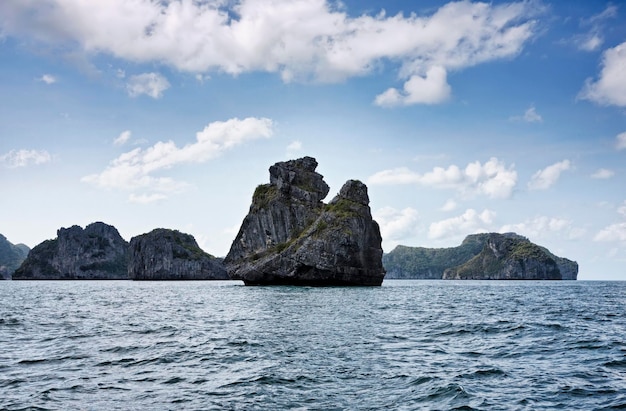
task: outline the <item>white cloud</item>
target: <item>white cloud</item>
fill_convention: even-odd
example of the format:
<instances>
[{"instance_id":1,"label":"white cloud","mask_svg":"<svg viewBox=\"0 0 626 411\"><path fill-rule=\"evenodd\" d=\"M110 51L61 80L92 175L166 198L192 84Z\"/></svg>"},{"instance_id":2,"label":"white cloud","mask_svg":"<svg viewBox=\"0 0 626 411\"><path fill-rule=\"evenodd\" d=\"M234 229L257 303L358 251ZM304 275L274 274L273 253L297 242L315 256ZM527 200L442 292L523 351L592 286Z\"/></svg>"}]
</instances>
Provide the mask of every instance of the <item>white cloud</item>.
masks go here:
<instances>
[{"instance_id":1,"label":"white cloud","mask_svg":"<svg viewBox=\"0 0 626 411\"><path fill-rule=\"evenodd\" d=\"M144 94L156 99L162 97L164 91L170 87L170 85L166 78L160 74L152 72L150 73L144 73L130 77L126 85L128 94L132 97L136 97Z\"/></svg>"},{"instance_id":2,"label":"white cloud","mask_svg":"<svg viewBox=\"0 0 626 411\"><path fill-rule=\"evenodd\" d=\"M457 207L457 203L452 199L450 199L446 201L446 203L442 206L441 210L444 211L452 211L456 209Z\"/></svg>"},{"instance_id":3,"label":"white cloud","mask_svg":"<svg viewBox=\"0 0 626 411\"><path fill-rule=\"evenodd\" d=\"M429 228L428 237L432 239L440 239L483 232L489 232L496 214L494 211L486 209L479 213L473 209L467 209L462 215L437 222L431 223Z\"/></svg>"},{"instance_id":4,"label":"white cloud","mask_svg":"<svg viewBox=\"0 0 626 411\"><path fill-rule=\"evenodd\" d=\"M615 172L611 170L603 168L599 169L591 175L592 178L597 179L608 179L614 176Z\"/></svg>"},{"instance_id":5,"label":"white cloud","mask_svg":"<svg viewBox=\"0 0 626 411\"><path fill-rule=\"evenodd\" d=\"M559 233L563 233L571 239L579 238L584 232L584 230L572 228L572 221L562 218L539 216L524 221L520 223L503 225L500 229L499 232L514 232L530 238L536 238L544 236L547 232Z\"/></svg>"},{"instance_id":6,"label":"white cloud","mask_svg":"<svg viewBox=\"0 0 626 411\"><path fill-rule=\"evenodd\" d=\"M602 63L602 67L599 78L595 81L591 79L587 79L583 88L579 94L578 98L589 100L602 105L614 105L622 107L626 106L626 41L613 48L606 50L603 55Z\"/></svg>"},{"instance_id":7,"label":"white cloud","mask_svg":"<svg viewBox=\"0 0 626 411\"><path fill-rule=\"evenodd\" d=\"M479 161L468 164L464 170L453 164L446 168L436 166L432 171L422 174L417 173L405 168L400 168L381 171L369 177L368 184L419 184L432 187L454 189L466 195L479 194L485 195L491 198L507 198L511 196L517 181L517 173L512 166L508 167L496 158L492 158L482 165Z\"/></svg>"},{"instance_id":8,"label":"white cloud","mask_svg":"<svg viewBox=\"0 0 626 411\"><path fill-rule=\"evenodd\" d=\"M297 153L301 151L303 146L301 141L295 141L291 142L286 148L287 152L287 156L293 156L297 154Z\"/></svg>"},{"instance_id":9,"label":"white cloud","mask_svg":"<svg viewBox=\"0 0 626 411\"><path fill-rule=\"evenodd\" d=\"M524 121L532 123L535 122L542 122L543 120L541 116L536 111L535 107L531 105L525 112L523 117Z\"/></svg>"},{"instance_id":10,"label":"white cloud","mask_svg":"<svg viewBox=\"0 0 626 411\"><path fill-rule=\"evenodd\" d=\"M404 84L403 90L399 91L395 88L390 88L386 91L375 98L375 104L384 107L392 107L400 105L425 104L436 104L441 103L447 100L451 93L451 88L447 82L447 76L446 69L440 66L434 66L428 69L424 77L417 74L411 76Z\"/></svg>"},{"instance_id":11,"label":"white cloud","mask_svg":"<svg viewBox=\"0 0 626 411\"><path fill-rule=\"evenodd\" d=\"M603 37L596 33L589 33L589 34L578 39L577 43L580 50L587 51L594 51L598 49L602 45L604 41Z\"/></svg>"},{"instance_id":12,"label":"white cloud","mask_svg":"<svg viewBox=\"0 0 626 411\"><path fill-rule=\"evenodd\" d=\"M617 212L621 215L626 218L626 201L624 201L623 204L618 207Z\"/></svg>"},{"instance_id":13,"label":"white cloud","mask_svg":"<svg viewBox=\"0 0 626 411\"><path fill-rule=\"evenodd\" d=\"M542 116L537 112L535 107L531 105L524 113L523 115L518 115L508 118L513 121L522 121L530 123L543 122Z\"/></svg>"},{"instance_id":14,"label":"white cloud","mask_svg":"<svg viewBox=\"0 0 626 411\"><path fill-rule=\"evenodd\" d=\"M544 190L549 188L557 182L562 172L566 171L571 169L571 164L569 160L563 160L563 161L556 163L536 172L532 177L530 182L528 184L528 188L532 190Z\"/></svg>"},{"instance_id":15,"label":"white cloud","mask_svg":"<svg viewBox=\"0 0 626 411\"><path fill-rule=\"evenodd\" d=\"M119 146L123 145L129 141L131 137L131 131L129 130L124 130L113 142L114 145Z\"/></svg>"},{"instance_id":16,"label":"white cloud","mask_svg":"<svg viewBox=\"0 0 626 411\"><path fill-rule=\"evenodd\" d=\"M51 155L46 150L29 150L22 149L18 150L12 150L5 154L0 156L0 164L4 164L5 167L12 168L24 167L30 165L38 165L50 162L52 159Z\"/></svg>"},{"instance_id":17,"label":"white cloud","mask_svg":"<svg viewBox=\"0 0 626 411\"><path fill-rule=\"evenodd\" d=\"M211 79L211 75L197 74L195 76L196 81L201 84L204 84L205 81L209 81Z\"/></svg>"},{"instance_id":18,"label":"white cloud","mask_svg":"<svg viewBox=\"0 0 626 411\"><path fill-rule=\"evenodd\" d=\"M130 201L145 202L162 198L155 195L181 191L187 187L187 183L176 181L168 177L158 177L154 174L181 164L196 163L202 163L218 156L227 150L251 140L271 137L273 130L273 124L271 120L266 118L246 118L242 120L236 118L225 121L219 121L211 123L202 130L196 133L196 141L179 148L173 141L159 142L146 149L137 148L133 150L122 154L111 162L105 170L98 174L94 174L83 177L81 181L93 184L102 188L127 190L131 191L145 190L150 192L132 197Z\"/></svg>"},{"instance_id":19,"label":"white cloud","mask_svg":"<svg viewBox=\"0 0 626 411\"><path fill-rule=\"evenodd\" d=\"M137 195L132 192L129 196L129 201L133 203L146 204L166 199L167 197L166 195L158 193L150 194L145 194Z\"/></svg>"},{"instance_id":20,"label":"white cloud","mask_svg":"<svg viewBox=\"0 0 626 411\"><path fill-rule=\"evenodd\" d=\"M615 223L608 226L599 231L594 237L594 241L601 242L626 242L626 220L621 222ZM617 211L621 216L622 218L626 218L626 200L622 204L617 207Z\"/></svg>"},{"instance_id":21,"label":"white cloud","mask_svg":"<svg viewBox=\"0 0 626 411\"><path fill-rule=\"evenodd\" d=\"M45 83L49 85L52 84L56 83L58 81L57 78L52 75L48 74L43 74L38 80Z\"/></svg>"},{"instance_id":22,"label":"white cloud","mask_svg":"<svg viewBox=\"0 0 626 411\"><path fill-rule=\"evenodd\" d=\"M622 132L616 136L616 148L617 150L621 150L626 149L626 132Z\"/></svg>"},{"instance_id":23,"label":"white cloud","mask_svg":"<svg viewBox=\"0 0 626 411\"><path fill-rule=\"evenodd\" d=\"M391 249L398 245L401 241L410 237L417 233L417 224L419 217L417 210L409 207L400 210L390 207L385 207L373 212L373 217L380 227L382 237L386 249Z\"/></svg>"},{"instance_id":24,"label":"white cloud","mask_svg":"<svg viewBox=\"0 0 626 411\"><path fill-rule=\"evenodd\" d=\"M446 79L447 73L493 60L515 57L534 33L535 23L531 18L544 9L537 2L525 1L495 5L483 2L462 1L445 4L430 15L402 14L387 16L384 11L374 15L349 16L341 3L319 0L278 0L190 1L112 0L104 2L69 0L0 2L0 26L5 35L25 37L47 44L74 47L86 55L101 53L134 62L164 63L179 70L195 73L224 72L235 75L252 71L279 73L283 81L308 81L337 82L353 76L369 75L387 61L399 65L399 80L404 82L403 92L396 90L397 104L434 103L445 100L451 91ZM394 100L393 91L387 91L377 101L388 104Z\"/></svg>"},{"instance_id":25,"label":"white cloud","mask_svg":"<svg viewBox=\"0 0 626 411\"><path fill-rule=\"evenodd\" d=\"M575 36L573 39L577 48L584 51L589 51L589 52L597 50L604 42L604 37L602 33L605 23L607 19L616 17L618 9L616 6L609 4L602 12L581 21L581 26L591 26L587 33Z\"/></svg>"},{"instance_id":26,"label":"white cloud","mask_svg":"<svg viewBox=\"0 0 626 411\"><path fill-rule=\"evenodd\" d=\"M601 242L616 242L614 241L626 242L626 222L622 222L609 225L597 233L594 238L594 241Z\"/></svg>"}]
</instances>

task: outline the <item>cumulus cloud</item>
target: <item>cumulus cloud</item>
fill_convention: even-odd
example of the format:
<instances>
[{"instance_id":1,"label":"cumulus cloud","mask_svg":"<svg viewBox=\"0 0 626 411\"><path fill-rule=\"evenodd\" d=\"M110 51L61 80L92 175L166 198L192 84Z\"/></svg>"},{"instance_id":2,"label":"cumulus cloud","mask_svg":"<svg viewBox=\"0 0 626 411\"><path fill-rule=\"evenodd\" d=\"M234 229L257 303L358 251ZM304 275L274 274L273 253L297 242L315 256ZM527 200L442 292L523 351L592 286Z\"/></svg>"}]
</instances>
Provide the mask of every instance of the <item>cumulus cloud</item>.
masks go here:
<instances>
[{"instance_id":1,"label":"cumulus cloud","mask_svg":"<svg viewBox=\"0 0 626 411\"><path fill-rule=\"evenodd\" d=\"M131 131L129 130L124 130L113 142L114 145L119 146L123 145L129 141L131 137Z\"/></svg>"},{"instance_id":2,"label":"cumulus cloud","mask_svg":"<svg viewBox=\"0 0 626 411\"><path fill-rule=\"evenodd\" d=\"M45 83L49 85L57 82L57 78L54 76L50 74L45 74L38 78L38 80Z\"/></svg>"},{"instance_id":3,"label":"cumulus cloud","mask_svg":"<svg viewBox=\"0 0 626 411\"><path fill-rule=\"evenodd\" d=\"M451 93L451 88L447 82L447 74L445 68L439 66L435 66L428 69L424 77L417 74L410 77L404 84L403 90L399 91L395 88L391 88L376 97L374 104L385 107L391 107L400 105L425 104L435 104L443 102L447 100Z\"/></svg>"},{"instance_id":4,"label":"cumulus cloud","mask_svg":"<svg viewBox=\"0 0 626 411\"><path fill-rule=\"evenodd\" d=\"M542 9L537 2L524 1L495 5L484 2L457 1L445 4L430 15L401 14L389 16L383 11L373 15L350 16L341 3L322 0L153 1L149 0L92 2L76 0L42 0L37 2L11 0L0 2L0 28L5 35L26 37L42 43L76 48L86 55L101 53L138 63L158 62L192 74L219 71L234 75L252 71L279 73L283 81L307 81L336 82L354 76L368 75L385 63L398 64L399 81L404 82L401 91L392 87L375 99L378 104L389 105L442 102L451 92L446 79L448 73L489 61L517 56L533 34L536 24L533 18Z\"/></svg>"},{"instance_id":5,"label":"cumulus cloud","mask_svg":"<svg viewBox=\"0 0 626 411\"><path fill-rule=\"evenodd\" d=\"M0 156L0 164L3 164L7 168L17 168L32 165L40 165L52 161L52 157L46 150L29 150L22 149L18 150L12 150L7 153Z\"/></svg>"},{"instance_id":6,"label":"cumulus cloud","mask_svg":"<svg viewBox=\"0 0 626 411\"><path fill-rule=\"evenodd\" d=\"M543 122L543 119L541 115L537 112L535 107L534 106L530 106L524 113L523 115L519 116L514 116L510 118L511 120L518 121L522 121L530 123L539 123Z\"/></svg>"},{"instance_id":7,"label":"cumulus cloud","mask_svg":"<svg viewBox=\"0 0 626 411\"><path fill-rule=\"evenodd\" d=\"M549 188L557 182L563 172L571 169L571 164L569 160L563 160L563 161L556 163L536 172L532 177L530 182L528 184L528 188L532 190L544 190Z\"/></svg>"},{"instance_id":8,"label":"cumulus cloud","mask_svg":"<svg viewBox=\"0 0 626 411\"><path fill-rule=\"evenodd\" d=\"M160 74L152 72L150 73L145 73L131 76L128 80L126 87L128 94L132 97L136 97L144 94L156 99L162 97L164 91L170 87L170 85L166 78Z\"/></svg>"},{"instance_id":9,"label":"cumulus cloud","mask_svg":"<svg viewBox=\"0 0 626 411\"><path fill-rule=\"evenodd\" d=\"M271 120L266 118L246 118L242 120L236 118L225 121L217 121L209 124L203 130L196 133L196 141L179 148L173 141L159 142L146 149L137 148L133 150L122 154L111 162L105 170L100 173L83 177L82 181L102 188L126 190L131 191L144 190L149 192L131 196L130 201L143 203L161 199L168 193L181 191L187 187L187 183L177 181L169 177L153 175L181 164L202 163L214 158L226 151L251 140L271 137L273 130L273 124Z\"/></svg>"},{"instance_id":10,"label":"cumulus cloud","mask_svg":"<svg viewBox=\"0 0 626 411\"><path fill-rule=\"evenodd\" d=\"M400 210L390 207L385 207L373 212L373 217L380 227L382 237L386 249L391 249L398 245L401 241L410 237L417 233L417 224L419 217L417 210L409 207Z\"/></svg>"},{"instance_id":11,"label":"cumulus cloud","mask_svg":"<svg viewBox=\"0 0 626 411\"><path fill-rule=\"evenodd\" d=\"M578 98L585 99L603 105L613 105L622 107L626 106L626 41L613 48L607 50L603 53L602 64L602 68L598 80L587 79L583 88L579 94Z\"/></svg>"},{"instance_id":12,"label":"cumulus cloud","mask_svg":"<svg viewBox=\"0 0 626 411\"><path fill-rule=\"evenodd\" d=\"M626 132L622 132L616 136L616 148L617 150L621 150L626 149Z\"/></svg>"},{"instance_id":13,"label":"cumulus cloud","mask_svg":"<svg viewBox=\"0 0 626 411\"><path fill-rule=\"evenodd\" d=\"M553 217L539 216L537 217L531 218L519 223L505 225L500 228L499 232L513 232L532 238L536 238L541 237L550 232L555 233L561 233L568 238L573 239L580 238L580 236L584 234L584 230L572 227L572 222L568 219Z\"/></svg>"},{"instance_id":14,"label":"cumulus cloud","mask_svg":"<svg viewBox=\"0 0 626 411\"><path fill-rule=\"evenodd\" d=\"M431 187L440 188L454 189L465 195L481 194L493 198L510 198L517 181L517 173L512 166L507 166L496 158L492 158L483 164L478 161L469 164L463 169L455 165L451 165L446 168L436 166L432 171L422 174L412 171L407 168L399 168L381 171L369 177L368 183L385 185L406 184L418 184Z\"/></svg>"},{"instance_id":15,"label":"cumulus cloud","mask_svg":"<svg viewBox=\"0 0 626 411\"><path fill-rule=\"evenodd\" d=\"M599 169L591 175L591 178L598 179L608 179L614 176L615 172L611 170L603 168Z\"/></svg>"},{"instance_id":16,"label":"cumulus cloud","mask_svg":"<svg viewBox=\"0 0 626 411\"><path fill-rule=\"evenodd\" d=\"M490 228L496 215L494 211L486 209L479 213L473 209L467 209L462 215L432 223L429 228L428 237L432 239L439 239L490 231Z\"/></svg>"}]
</instances>

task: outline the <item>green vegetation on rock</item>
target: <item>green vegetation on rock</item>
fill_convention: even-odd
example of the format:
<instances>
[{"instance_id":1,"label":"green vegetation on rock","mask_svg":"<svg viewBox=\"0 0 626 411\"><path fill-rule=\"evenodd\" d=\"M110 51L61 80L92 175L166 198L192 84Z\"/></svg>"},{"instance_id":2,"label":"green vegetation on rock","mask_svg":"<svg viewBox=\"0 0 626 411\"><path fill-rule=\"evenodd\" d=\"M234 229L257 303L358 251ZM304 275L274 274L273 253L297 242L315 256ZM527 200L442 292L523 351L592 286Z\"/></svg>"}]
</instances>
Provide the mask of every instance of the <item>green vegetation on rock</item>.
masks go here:
<instances>
[{"instance_id":1,"label":"green vegetation on rock","mask_svg":"<svg viewBox=\"0 0 626 411\"><path fill-rule=\"evenodd\" d=\"M257 186L253 195L252 206L255 210L265 209L271 202L277 198L279 194L278 189L275 185L267 184L262 184Z\"/></svg>"}]
</instances>

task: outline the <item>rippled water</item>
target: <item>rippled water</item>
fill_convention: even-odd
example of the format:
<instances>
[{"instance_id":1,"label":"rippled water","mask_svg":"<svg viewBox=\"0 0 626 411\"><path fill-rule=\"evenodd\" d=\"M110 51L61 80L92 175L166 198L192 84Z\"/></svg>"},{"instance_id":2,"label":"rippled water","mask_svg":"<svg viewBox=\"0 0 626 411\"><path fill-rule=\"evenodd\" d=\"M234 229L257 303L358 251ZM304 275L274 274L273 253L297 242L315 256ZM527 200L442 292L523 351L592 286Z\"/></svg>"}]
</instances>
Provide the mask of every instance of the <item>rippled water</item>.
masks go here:
<instances>
[{"instance_id":1,"label":"rippled water","mask_svg":"<svg viewBox=\"0 0 626 411\"><path fill-rule=\"evenodd\" d=\"M231 409L235 410L308 409L490 409L494 410L577 409L626 409L626 282L473 282L388 280L379 288L246 287L237 282L0 282L0 409Z\"/></svg>"}]
</instances>

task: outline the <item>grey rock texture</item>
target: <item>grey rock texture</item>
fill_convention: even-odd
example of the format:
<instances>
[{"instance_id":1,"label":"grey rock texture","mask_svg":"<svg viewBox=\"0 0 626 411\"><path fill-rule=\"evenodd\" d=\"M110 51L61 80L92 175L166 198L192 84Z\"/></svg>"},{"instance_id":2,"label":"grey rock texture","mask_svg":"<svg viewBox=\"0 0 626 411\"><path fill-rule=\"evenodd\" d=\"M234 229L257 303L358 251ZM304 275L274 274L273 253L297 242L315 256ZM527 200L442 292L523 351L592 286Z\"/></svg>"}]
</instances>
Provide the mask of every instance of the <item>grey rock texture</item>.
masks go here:
<instances>
[{"instance_id":1,"label":"grey rock texture","mask_svg":"<svg viewBox=\"0 0 626 411\"><path fill-rule=\"evenodd\" d=\"M97 222L89 225L84 229L78 226L73 226L69 228L62 228L57 231L57 239L47 240L33 248L26 259L13 275L13 280L90 280L113 279L127 279L127 260L128 244L120 235L116 228L101 222Z\"/></svg>"},{"instance_id":2,"label":"grey rock texture","mask_svg":"<svg viewBox=\"0 0 626 411\"><path fill-rule=\"evenodd\" d=\"M221 260L206 253L199 247L193 236L174 230L159 228L148 233L131 238L130 245L128 275L132 280L221 280L230 279Z\"/></svg>"},{"instance_id":3,"label":"grey rock texture","mask_svg":"<svg viewBox=\"0 0 626 411\"><path fill-rule=\"evenodd\" d=\"M534 244L524 237L514 233L488 233L468 236L459 247L435 249L399 246L391 252L383 257L384 266L388 271L387 278L418 279L504 279L577 280L578 264L574 261L556 256L545 248Z\"/></svg>"},{"instance_id":4,"label":"grey rock texture","mask_svg":"<svg viewBox=\"0 0 626 411\"><path fill-rule=\"evenodd\" d=\"M399 245L393 250L383 256L383 265L387 271L386 278L391 279L442 279L444 271L448 268L462 264L478 254L482 249L486 240L485 234L468 235L459 247L439 248L411 247Z\"/></svg>"},{"instance_id":5,"label":"grey rock texture","mask_svg":"<svg viewBox=\"0 0 626 411\"><path fill-rule=\"evenodd\" d=\"M485 245L479 254L467 262L457 267L451 268L444 271L443 279L467 279L490 280L561 280L561 274L554 258L542 248L525 239L505 237L501 234L491 233Z\"/></svg>"},{"instance_id":6,"label":"grey rock texture","mask_svg":"<svg viewBox=\"0 0 626 411\"><path fill-rule=\"evenodd\" d=\"M277 163L270 168L270 184L260 185L255 191L250 208L224 262L231 278L242 280L248 285L288 284L293 285L380 285L384 277L380 231L377 223L372 219L367 188L364 184L356 180L346 182L336 197L327 205L322 202L330 189L321 175L316 172L317 162L314 158L306 157L300 159Z\"/></svg>"},{"instance_id":7,"label":"grey rock texture","mask_svg":"<svg viewBox=\"0 0 626 411\"><path fill-rule=\"evenodd\" d=\"M10 280L14 272L22 263L26 258L30 250L28 246L21 244L14 245L6 239L7 238L0 233L0 280Z\"/></svg>"}]
</instances>

